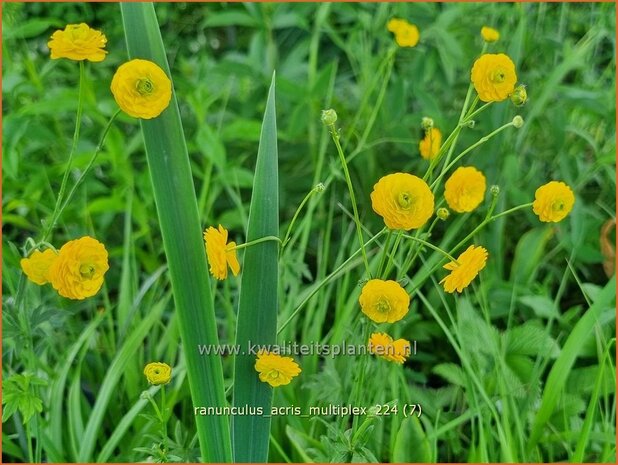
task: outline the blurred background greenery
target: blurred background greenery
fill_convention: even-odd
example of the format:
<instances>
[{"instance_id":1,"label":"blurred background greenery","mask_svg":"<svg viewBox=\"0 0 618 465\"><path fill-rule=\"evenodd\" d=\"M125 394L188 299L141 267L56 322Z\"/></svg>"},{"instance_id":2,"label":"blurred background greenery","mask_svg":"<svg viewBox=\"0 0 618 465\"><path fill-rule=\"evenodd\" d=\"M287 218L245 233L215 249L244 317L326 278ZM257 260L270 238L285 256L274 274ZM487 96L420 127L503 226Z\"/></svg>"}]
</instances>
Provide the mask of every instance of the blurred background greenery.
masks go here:
<instances>
[{"instance_id":1,"label":"blurred background greenery","mask_svg":"<svg viewBox=\"0 0 618 465\"><path fill-rule=\"evenodd\" d=\"M421 117L430 116L446 135L456 126L469 82L469 71L482 46L479 30L485 24L499 29L502 38L488 50L507 53L515 62L519 81L527 85L529 104L519 109L508 102L493 105L479 117L474 128L463 130L457 146L460 151L520 113L525 127L506 131L470 154L463 162L483 170L489 185L500 185L499 211L533 200L535 188L552 179L561 180L573 187L577 200L572 214L559 225L542 225L530 210L496 222L476 237L491 255L478 287L461 299L443 299L438 286L424 286L425 304L413 296L412 314L393 336L418 340L418 352L399 373L372 359L373 381L367 381L366 403L416 400L425 408L420 422L398 418L372 420L368 434L352 437L344 420L288 417L273 420L272 461L392 461L500 461L506 459L492 428L495 419L478 403L481 396L427 306L456 309L459 334L468 334L459 343L497 408L510 412L513 425L509 444L515 461L615 461L615 357L603 358L615 334L614 304L604 305L603 317L557 394L560 400L539 446L526 449L530 425L538 408L548 372L578 320L608 281L601 245L601 226L615 218L615 4L599 3L232 4L162 3L156 5L189 148L203 226L223 224L238 243L243 241L263 109L272 72L276 69L280 172L280 215L283 233L304 195L318 182L327 182L327 191L311 201L295 231L295 241L282 258L281 321L297 307L312 284L322 279L355 251L346 187L334 148L319 120L322 108L336 108L346 153L355 157L350 165L363 224L375 233L383 226L370 206L369 193L380 176L397 171L424 174L426 163L418 154ZM146 386L140 372L144 362L159 359L182 366L182 352L165 274L165 262L139 126L135 120L123 115L111 130L95 168L59 221L51 242L56 246L87 233L106 243L112 264L101 296L82 302L66 302L47 288L27 287L28 316L42 379L49 383L35 391L44 405L37 442L49 461L75 461L77 446L103 386L116 392L96 433L99 454ZM69 152L77 104L78 65L68 60L50 60L46 44L52 31L83 21L107 34L109 56L101 64L88 64L84 118L71 177L75 180L88 161L105 123L117 107L108 88L114 71L127 57L119 5L95 3L7 3L3 5L3 378L23 372L24 330L13 304L19 278L20 249L28 237L36 237L53 209ZM360 333L350 320L357 310L359 263L355 262L336 280L324 287L281 335L284 340L339 342ZM315 405L321 402L344 403L355 381L351 360L306 358L301 379L275 393L275 405ZM181 374L174 382L172 433L178 460L196 460L191 401ZM88 460L145 461L155 420L133 414L124 442L111 444L107 453ZM384 61L394 42L385 25L395 15L418 25L421 37L418 47L398 50L390 75ZM217 289L221 340L233 342L237 281L229 279ZM25 460L24 427L15 415L3 427L3 460ZM104 384L104 377L137 326L156 310L158 316L123 363L117 380ZM439 224L434 236L465 235L485 217L485 209ZM585 422L590 404L598 410L588 430ZM576 455L583 433L586 439L583 456ZM75 346L88 327L93 333ZM231 376L231 360L225 360L226 373ZM61 424L62 438L51 431Z\"/></svg>"}]
</instances>

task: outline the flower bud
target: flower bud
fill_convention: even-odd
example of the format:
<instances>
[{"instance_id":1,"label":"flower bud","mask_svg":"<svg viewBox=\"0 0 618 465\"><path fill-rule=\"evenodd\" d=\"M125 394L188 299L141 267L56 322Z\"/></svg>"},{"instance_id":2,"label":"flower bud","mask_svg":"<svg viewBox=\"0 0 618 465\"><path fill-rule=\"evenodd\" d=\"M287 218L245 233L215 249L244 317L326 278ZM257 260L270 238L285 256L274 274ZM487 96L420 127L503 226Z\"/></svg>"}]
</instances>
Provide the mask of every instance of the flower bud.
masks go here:
<instances>
[{"instance_id":1,"label":"flower bud","mask_svg":"<svg viewBox=\"0 0 618 465\"><path fill-rule=\"evenodd\" d=\"M500 36L499 32L495 29L490 27L484 26L481 30L481 35L484 41L488 43L496 42L499 38Z\"/></svg>"},{"instance_id":2,"label":"flower bud","mask_svg":"<svg viewBox=\"0 0 618 465\"><path fill-rule=\"evenodd\" d=\"M427 117L423 117L421 123L421 127L426 131L434 127L434 122L432 118Z\"/></svg>"},{"instance_id":3,"label":"flower bud","mask_svg":"<svg viewBox=\"0 0 618 465\"><path fill-rule=\"evenodd\" d=\"M443 207L438 209L436 214L439 219L444 221L445 220L449 217L450 213L448 209Z\"/></svg>"},{"instance_id":4,"label":"flower bud","mask_svg":"<svg viewBox=\"0 0 618 465\"><path fill-rule=\"evenodd\" d=\"M330 109L326 110L322 110L321 119L322 123L327 126L330 126L334 124L337 120L337 114L334 109Z\"/></svg>"},{"instance_id":5,"label":"flower bud","mask_svg":"<svg viewBox=\"0 0 618 465\"><path fill-rule=\"evenodd\" d=\"M527 96L526 85L518 85L510 96L510 100L515 106L520 107L526 104L528 98Z\"/></svg>"},{"instance_id":6,"label":"flower bud","mask_svg":"<svg viewBox=\"0 0 618 465\"><path fill-rule=\"evenodd\" d=\"M475 122L474 120L470 120L465 123L465 126L471 129L475 127Z\"/></svg>"},{"instance_id":7,"label":"flower bud","mask_svg":"<svg viewBox=\"0 0 618 465\"><path fill-rule=\"evenodd\" d=\"M314 188L317 193L321 193L325 191L326 188L324 184L320 182Z\"/></svg>"},{"instance_id":8,"label":"flower bud","mask_svg":"<svg viewBox=\"0 0 618 465\"><path fill-rule=\"evenodd\" d=\"M522 127L524 123L524 121L522 117L518 115L517 115L513 118L512 122L513 126L518 129Z\"/></svg>"},{"instance_id":9,"label":"flower bud","mask_svg":"<svg viewBox=\"0 0 618 465\"><path fill-rule=\"evenodd\" d=\"M144 400L148 400L152 398L151 394L146 390L140 394L140 399Z\"/></svg>"},{"instance_id":10,"label":"flower bud","mask_svg":"<svg viewBox=\"0 0 618 465\"><path fill-rule=\"evenodd\" d=\"M490 188L490 192L493 197L497 197L499 195L500 191L500 187L497 185L492 185Z\"/></svg>"}]
</instances>

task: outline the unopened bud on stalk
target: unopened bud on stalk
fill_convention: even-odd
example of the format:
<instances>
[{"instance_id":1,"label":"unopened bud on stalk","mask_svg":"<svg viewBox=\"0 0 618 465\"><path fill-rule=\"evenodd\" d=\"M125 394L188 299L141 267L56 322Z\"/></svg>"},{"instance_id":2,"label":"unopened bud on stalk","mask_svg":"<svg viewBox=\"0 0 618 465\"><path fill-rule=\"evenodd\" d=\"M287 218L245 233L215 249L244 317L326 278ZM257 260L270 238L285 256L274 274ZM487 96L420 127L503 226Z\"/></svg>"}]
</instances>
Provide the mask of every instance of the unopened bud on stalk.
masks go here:
<instances>
[{"instance_id":1,"label":"unopened bud on stalk","mask_svg":"<svg viewBox=\"0 0 618 465\"><path fill-rule=\"evenodd\" d=\"M434 127L434 122L432 118L427 117L423 117L421 122L421 126L425 131L429 130Z\"/></svg>"},{"instance_id":2,"label":"unopened bud on stalk","mask_svg":"<svg viewBox=\"0 0 618 465\"><path fill-rule=\"evenodd\" d=\"M444 221L444 220L448 219L448 218L450 214L449 210L446 208L442 207L437 210L437 216L439 219Z\"/></svg>"},{"instance_id":3,"label":"unopened bud on stalk","mask_svg":"<svg viewBox=\"0 0 618 465\"><path fill-rule=\"evenodd\" d=\"M497 185L492 185L490 188L490 192L493 197L497 197L499 195L500 191L500 187Z\"/></svg>"},{"instance_id":4,"label":"unopened bud on stalk","mask_svg":"<svg viewBox=\"0 0 618 465\"><path fill-rule=\"evenodd\" d=\"M317 193L321 193L325 191L326 188L324 184L320 182L314 188Z\"/></svg>"},{"instance_id":5,"label":"unopened bud on stalk","mask_svg":"<svg viewBox=\"0 0 618 465\"><path fill-rule=\"evenodd\" d=\"M514 127L518 129L522 127L524 123L524 121L522 117L518 115L517 115L513 118L512 122Z\"/></svg>"},{"instance_id":6,"label":"unopened bud on stalk","mask_svg":"<svg viewBox=\"0 0 618 465\"><path fill-rule=\"evenodd\" d=\"M511 95L510 94L510 99L513 104L518 107L522 106L526 103L528 99L527 95L526 86L524 85L518 85L515 89Z\"/></svg>"},{"instance_id":7,"label":"unopened bud on stalk","mask_svg":"<svg viewBox=\"0 0 618 465\"><path fill-rule=\"evenodd\" d=\"M321 119L322 123L327 126L330 126L334 124L337 120L337 114L334 109L330 109L326 110L322 110Z\"/></svg>"},{"instance_id":8,"label":"unopened bud on stalk","mask_svg":"<svg viewBox=\"0 0 618 465\"><path fill-rule=\"evenodd\" d=\"M143 400L148 400L152 398L151 394L147 391L143 391L140 395L140 398Z\"/></svg>"},{"instance_id":9,"label":"unopened bud on stalk","mask_svg":"<svg viewBox=\"0 0 618 465\"><path fill-rule=\"evenodd\" d=\"M465 124L467 127L471 129L475 127L475 120L470 120L465 123Z\"/></svg>"}]
</instances>

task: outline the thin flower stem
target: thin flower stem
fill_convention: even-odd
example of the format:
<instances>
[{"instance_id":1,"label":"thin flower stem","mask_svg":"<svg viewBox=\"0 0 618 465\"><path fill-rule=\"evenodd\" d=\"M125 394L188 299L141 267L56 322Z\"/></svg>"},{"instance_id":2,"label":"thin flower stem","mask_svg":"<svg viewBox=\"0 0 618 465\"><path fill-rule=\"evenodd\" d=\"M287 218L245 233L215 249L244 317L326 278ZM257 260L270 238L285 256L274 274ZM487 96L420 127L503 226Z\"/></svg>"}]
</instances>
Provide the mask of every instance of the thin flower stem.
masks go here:
<instances>
[{"instance_id":1,"label":"thin flower stem","mask_svg":"<svg viewBox=\"0 0 618 465\"><path fill-rule=\"evenodd\" d=\"M361 395L364 385L364 380L366 368L369 356L366 352L362 357L360 363L360 368L359 379L355 391L354 401L353 406L360 406L361 399ZM368 322L364 322L366 323L361 344L368 344L369 334L371 330L370 323ZM352 430L356 431L359 419L359 415L354 415L353 421Z\"/></svg>"},{"instance_id":2,"label":"thin flower stem","mask_svg":"<svg viewBox=\"0 0 618 465\"><path fill-rule=\"evenodd\" d=\"M416 237L403 234L403 238L411 240L428 247L429 248L440 253L450 260L457 263L457 260L451 255L445 251L438 247L426 241Z\"/></svg>"},{"instance_id":3,"label":"thin flower stem","mask_svg":"<svg viewBox=\"0 0 618 465\"><path fill-rule=\"evenodd\" d=\"M331 281L348 266L363 249L359 248L344 262L327 276L312 290L308 296L303 299L294 310L284 323L281 324L277 330L277 335L279 335L285 328L300 312L311 298L317 294L319 290ZM365 243L365 246L368 246L379 238L388 229L384 228Z\"/></svg>"},{"instance_id":4,"label":"thin flower stem","mask_svg":"<svg viewBox=\"0 0 618 465\"><path fill-rule=\"evenodd\" d=\"M166 454L167 452L167 429L166 406L166 390L165 385L161 385L161 419L162 429L163 447Z\"/></svg>"},{"instance_id":5,"label":"thin flower stem","mask_svg":"<svg viewBox=\"0 0 618 465\"><path fill-rule=\"evenodd\" d=\"M486 103L478 109L471 114L467 115L462 122L462 123L466 123L482 112L492 104L494 102L489 102L487 103Z\"/></svg>"},{"instance_id":6,"label":"thin flower stem","mask_svg":"<svg viewBox=\"0 0 618 465\"><path fill-rule=\"evenodd\" d=\"M392 236L393 231L392 229L388 229L387 237L382 251L382 254L379 266L377 272L376 276L381 276L384 265L386 261L387 253L388 255L388 250Z\"/></svg>"},{"instance_id":7,"label":"thin flower stem","mask_svg":"<svg viewBox=\"0 0 618 465\"><path fill-rule=\"evenodd\" d=\"M434 169L442 157L445 151L449 149L458 136L462 129L462 125L458 125L451 133L446 140L442 145L439 150L435 157L430 161L430 164L424 176L423 175L423 180L427 181L427 180L431 175Z\"/></svg>"},{"instance_id":8,"label":"thin flower stem","mask_svg":"<svg viewBox=\"0 0 618 465\"><path fill-rule=\"evenodd\" d=\"M290 236L294 225L304 205L309 201L310 197L324 187L322 186L324 185L318 184L311 189L306 195L300 204L295 213L286 232L286 234L281 246L281 252L283 253L287 244L290 239Z\"/></svg>"},{"instance_id":9,"label":"thin flower stem","mask_svg":"<svg viewBox=\"0 0 618 465\"><path fill-rule=\"evenodd\" d=\"M532 203L526 203L492 216L484 220L470 233L456 245L453 247L449 253L452 254L456 251L471 238L488 224L498 219L516 211L532 206Z\"/></svg>"},{"instance_id":10,"label":"thin flower stem","mask_svg":"<svg viewBox=\"0 0 618 465\"><path fill-rule=\"evenodd\" d=\"M371 276L369 264L366 253L362 231L358 211L357 204L352 183L344 153L340 143L338 134L334 124L329 126L332 138L336 146L340 158L346 181L349 191L353 209L354 219L356 226L358 238L362 253L367 275Z\"/></svg>"},{"instance_id":11,"label":"thin flower stem","mask_svg":"<svg viewBox=\"0 0 618 465\"><path fill-rule=\"evenodd\" d=\"M276 241L280 243L278 244L282 244L282 240L275 236L264 236L264 237L256 239L252 241L238 245L234 247L228 249L229 251L233 250L237 250L249 247L263 242L270 241Z\"/></svg>"},{"instance_id":12,"label":"thin flower stem","mask_svg":"<svg viewBox=\"0 0 618 465\"><path fill-rule=\"evenodd\" d=\"M70 191L61 207L53 216L42 239L44 241L53 228L67 206L70 202L81 184L91 169L102 147L113 122L121 110L119 108L112 116L106 125L104 129L98 144L88 164Z\"/></svg>"},{"instance_id":13,"label":"thin flower stem","mask_svg":"<svg viewBox=\"0 0 618 465\"><path fill-rule=\"evenodd\" d=\"M72 143L66 168L52 215L52 220L47 226L42 237L41 241L43 241L47 238L53 227L56 219L59 215L58 211L61 205L65 192L72 164L75 151L79 137L80 132L83 108L83 99L85 75L85 66L83 60L79 62L79 79L78 102L76 120Z\"/></svg>"},{"instance_id":14,"label":"thin flower stem","mask_svg":"<svg viewBox=\"0 0 618 465\"><path fill-rule=\"evenodd\" d=\"M390 254L389 253L389 258L386 269L384 273L383 279L386 279L390 273L392 269L393 265L393 261L401 240L403 234L403 230L400 230L397 236L397 237Z\"/></svg>"},{"instance_id":15,"label":"thin flower stem","mask_svg":"<svg viewBox=\"0 0 618 465\"><path fill-rule=\"evenodd\" d=\"M449 169L453 166L462 158L468 153L474 149L488 141L493 137L502 131L509 127L514 126L512 121L498 128L489 134L481 138L475 143L471 146L466 149L462 152L452 161L444 167L441 173L433 182L430 186L431 189L437 188L437 185Z\"/></svg>"}]
</instances>

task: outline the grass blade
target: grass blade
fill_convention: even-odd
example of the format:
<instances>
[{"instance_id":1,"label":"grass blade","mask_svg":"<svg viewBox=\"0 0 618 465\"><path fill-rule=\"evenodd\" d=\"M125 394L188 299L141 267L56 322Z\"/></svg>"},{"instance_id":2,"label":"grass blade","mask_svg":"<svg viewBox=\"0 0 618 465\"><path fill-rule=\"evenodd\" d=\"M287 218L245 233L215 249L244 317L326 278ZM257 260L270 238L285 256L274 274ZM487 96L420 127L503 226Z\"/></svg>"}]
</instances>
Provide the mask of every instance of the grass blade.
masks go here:
<instances>
[{"instance_id":1,"label":"grass blade","mask_svg":"<svg viewBox=\"0 0 618 465\"><path fill-rule=\"evenodd\" d=\"M278 244L273 241L267 241L247 248L244 255L237 325L237 342L247 354L248 344L274 344L276 340L276 323L278 304L277 296L278 286ZM278 165L275 102L275 79L273 75L265 110L259 145L248 225L247 242L266 236L279 236L278 199ZM254 415L234 416L232 422L234 462L266 462L268 457L270 417ZM272 388L260 381L254 368L255 355L236 355L234 373L234 405L262 407L266 416L270 414L272 399Z\"/></svg>"},{"instance_id":2,"label":"grass blade","mask_svg":"<svg viewBox=\"0 0 618 465\"><path fill-rule=\"evenodd\" d=\"M149 120L140 120L164 246L185 355L190 389L194 406L221 407L225 405L223 373L219 356L203 357L197 351L197 344L218 344L218 339L213 301L209 285L207 263L190 164L177 102L174 94L169 106L159 117ZM131 58L147 59L156 63L171 77L163 43L152 3L122 3L121 7L128 50ZM202 459L207 462L231 462L231 448L228 419L224 416L196 416Z\"/></svg>"},{"instance_id":3,"label":"grass blade","mask_svg":"<svg viewBox=\"0 0 618 465\"><path fill-rule=\"evenodd\" d=\"M593 332L594 327L601 313L609 307L615 297L616 281L614 276L600 293L597 299L576 324L566 341L562 350L551 369L544 389L540 407L533 424L529 442L529 450L537 444L548 421L556 406L568 376L575 361L586 340Z\"/></svg>"}]
</instances>

